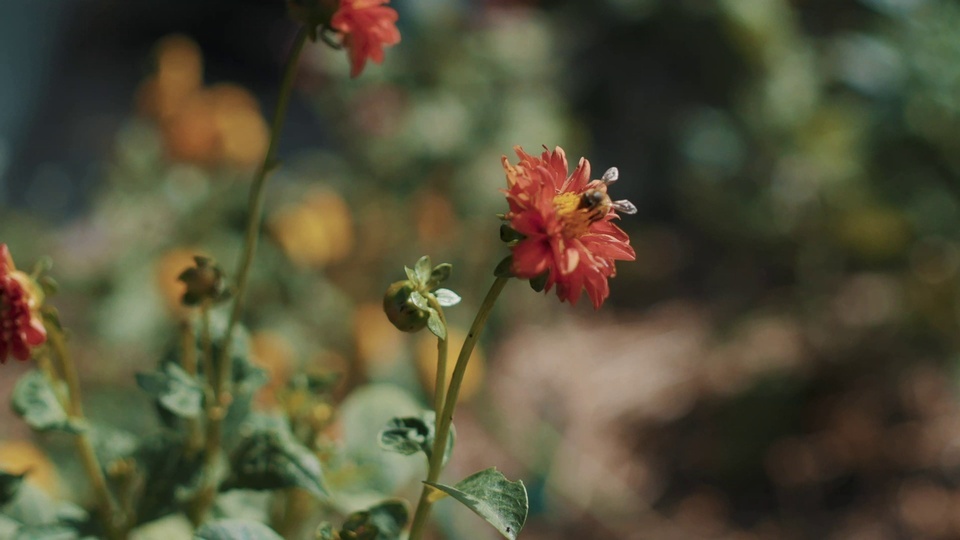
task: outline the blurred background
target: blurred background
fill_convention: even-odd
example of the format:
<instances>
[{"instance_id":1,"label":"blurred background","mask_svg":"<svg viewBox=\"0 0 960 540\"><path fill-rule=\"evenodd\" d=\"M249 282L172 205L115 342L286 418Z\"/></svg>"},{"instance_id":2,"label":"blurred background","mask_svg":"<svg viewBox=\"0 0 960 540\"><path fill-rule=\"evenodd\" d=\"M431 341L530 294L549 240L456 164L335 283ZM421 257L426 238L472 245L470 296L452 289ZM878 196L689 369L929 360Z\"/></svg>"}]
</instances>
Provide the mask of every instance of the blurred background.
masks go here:
<instances>
[{"instance_id":1,"label":"blurred background","mask_svg":"<svg viewBox=\"0 0 960 540\"><path fill-rule=\"evenodd\" d=\"M469 371L449 480L495 464L510 478L524 478L532 500L523 539L839 539L960 538L960 402L957 397L960 210L960 3L942 0L395 0L403 41L352 81L345 55L318 44L306 49L280 150L283 167L273 176L246 320L255 359L273 376L257 400L267 410L283 407L283 389L294 374L308 369L343 373L323 435L341 456L328 474L344 511L388 494L415 498L424 468L416 457L383 456L374 438L385 419L428 403L435 342L393 330L379 309L382 291L422 254L455 265L450 285L465 303L447 310L456 347L507 249L498 241L496 213L505 211L500 155L560 144L574 161L583 154L598 172L617 165L621 173L612 195L633 200L640 212L623 220L639 259L619 266L610 299L599 312L533 293L524 283L510 283ZM22 267L50 254L62 292L53 299L72 333L91 413L123 430L158 430L149 401L133 384L134 373L152 368L176 334L180 271L200 252L233 269L242 240L247 185L265 149L282 61L295 30L279 0L190 1L17 0L0 3L0 234ZM0 421L0 466L34 468L33 482L64 498L88 497L64 441L37 438L6 411ZM438 538L495 538L470 512L440 504ZM5 364L0 393L7 395L26 364Z\"/></svg>"}]
</instances>

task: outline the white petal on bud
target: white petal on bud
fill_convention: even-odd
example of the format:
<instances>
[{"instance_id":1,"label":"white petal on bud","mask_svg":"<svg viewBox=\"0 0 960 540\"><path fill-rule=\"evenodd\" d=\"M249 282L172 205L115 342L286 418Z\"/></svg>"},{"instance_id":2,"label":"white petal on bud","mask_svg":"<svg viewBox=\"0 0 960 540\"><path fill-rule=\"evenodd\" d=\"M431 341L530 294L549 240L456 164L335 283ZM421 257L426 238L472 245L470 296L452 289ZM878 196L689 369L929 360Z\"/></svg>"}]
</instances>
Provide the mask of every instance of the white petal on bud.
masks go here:
<instances>
[{"instance_id":1,"label":"white petal on bud","mask_svg":"<svg viewBox=\"0 0 960 540\"><path fill-rule=\"evenodd\" d=\"M608 185L612 184L618 180L619 173L617 167L608 168L601 178L602 182Z\"/></svg>"},{"instance_id":2,"label":"white petal on bud","mask_svg":"<svg viewBox=\"0 0 960 540\"><path fill-rule=\"evenodd\" d=\"M622 200L612 201L613 208L619 212L626 214L636 214L638 210L635 205L628 200Z\"/></svg>"}]
</instances>

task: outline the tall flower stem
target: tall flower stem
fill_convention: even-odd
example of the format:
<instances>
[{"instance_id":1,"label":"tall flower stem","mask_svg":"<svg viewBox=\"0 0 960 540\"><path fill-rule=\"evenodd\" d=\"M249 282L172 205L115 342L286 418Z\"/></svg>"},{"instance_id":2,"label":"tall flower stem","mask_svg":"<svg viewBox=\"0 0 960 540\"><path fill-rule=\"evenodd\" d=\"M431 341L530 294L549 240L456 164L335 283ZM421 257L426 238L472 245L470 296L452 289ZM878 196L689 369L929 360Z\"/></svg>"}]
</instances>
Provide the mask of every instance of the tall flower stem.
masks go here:
<instances>
[{"instance_id":1,"label":"tall flower stem","mask_svg":"<svg viewBox=\"0 0 960 540\"><path fill-rule=\"evenodd\" d=\"M87 429L74 436L79 456L85 472L91 483L97 502L97 511L107 538L111 540L123 540L126 536L122 522L124 518L118 515L116 503L107 485L103 470L95 451ZM61 330L55 324L46 324L47 335L56 357L59 359L63 379L67 386L68 396L67 408L69 417L81 424L85 423L81 397L78 371L68 350Z\"/></svg>"},{"instance_id":2,"label":"tall flower stem","mask_svg":"<svg viewBox=\"0 0 960 540\"><path fill-rule=\"evenodd\" d=\"M257 247L264 203L266 181L270 172L275 169L278 163L276 157L279 140L287 112L299 58L309 36L308 28L301 27L295 38L288 55L281 82L278 100L272 119L269 144L263 161L256 173L251 184L244 244L236 275L236 287L229 319L220 344L218 370L209 373L214 389L214 407L207 409L212 412L207 419L206 440L206 451L208 455L205 461L204 474L207 484L194 503L191 514L195 523L202 521L216 494L215 468L222 450L222 423L231 399L232 363L230 359L230 350L233 333L242 313L249 275Z\"/></svg>"},{"instance_id":3,"label":"tall flower stem","mask_svg":"<svg viewBox=\"0 0 960 540\"><path fill-rule=\"evenodd\" d=\"M441 417L444 405L448 350L448 339L439 337L437 347L438 353L435 380L434 396L435 426L435 433L440 429ZM430 295L429 299L430 305L438 314L442 323L443 329L447 328L445 316L442 308L436 298Z\"/></svg>"},{"instance_id":4,"label":"tall flower stem","mask_svg":"<svg viewBox=\"0 0 960 540\"><path fill-rule=\"evenodd\" d=\"M498 277L491 286L478 311L460 351L443 405L442 413L438 415L438 421L433 448L429 462L427 482L434 483L438 480L444 464L443 459L457 401L464 376L470 357L495 303L509 278L505 277ZM431 487L424 484L410 531L409 540L418 540L422 537L432 504L430 497Z\"/></svg>"}]
</instances>

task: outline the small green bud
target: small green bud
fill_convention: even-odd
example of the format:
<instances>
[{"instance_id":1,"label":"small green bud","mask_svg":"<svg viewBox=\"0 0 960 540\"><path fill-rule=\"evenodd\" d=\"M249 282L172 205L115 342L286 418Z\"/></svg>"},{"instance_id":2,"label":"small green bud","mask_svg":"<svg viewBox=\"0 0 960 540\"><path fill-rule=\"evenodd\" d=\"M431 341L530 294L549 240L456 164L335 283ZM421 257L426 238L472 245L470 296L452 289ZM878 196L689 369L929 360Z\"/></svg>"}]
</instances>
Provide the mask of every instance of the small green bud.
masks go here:
<instances>
[{"instance_id":1,"label":"small green bud","mask_svg":"<svg viewBox=\"0 0 960 540\"><path fill-rule=\"evenodd\" d=\"M383 309L391 323L398 329L405 332L416 332L426 327L430 316L430 312L417 306L411 296L416 290L413 284L407 280L395 282L388 287L383 300Z\"/></svg>"}]
</instances>

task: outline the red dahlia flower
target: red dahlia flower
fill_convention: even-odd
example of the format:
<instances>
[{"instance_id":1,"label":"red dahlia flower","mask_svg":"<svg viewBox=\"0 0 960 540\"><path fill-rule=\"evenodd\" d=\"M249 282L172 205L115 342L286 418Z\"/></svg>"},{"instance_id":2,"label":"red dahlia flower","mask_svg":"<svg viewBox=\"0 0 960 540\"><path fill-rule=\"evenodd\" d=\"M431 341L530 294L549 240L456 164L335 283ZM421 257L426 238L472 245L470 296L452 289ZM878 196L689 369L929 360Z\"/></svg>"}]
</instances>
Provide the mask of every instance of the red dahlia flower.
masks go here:
<instances>
[{"instance_id":1,"label":"red dahlia flower","mask_svg":"<svg viewBox=\"0 0 960 540\"><path fill-rule=\"evenodd\" d=\"M19 360L24 361L30 358L32 348L40 345L46 341L46 332L38 312L44 296L32 278L15 268L14 263L6 244L0 244L0 364L5 363L9 354Z\"/></svg>"},{"instance_id":2,"label":"red dahlia flower","mask_svg":"<svg viewBox=\"0 0 960 540\"><path fill-rule=\"evenodd\" d=\"M342 34L342 43L349 51L351 62L351 77L357 77L362 71L368 58L379 64L384 60L383 47L397 44L400 40L400 34L395 24L399 15L393 8L382 6L390 0L341 0L340 5L331 20L331 26Z\"/></svg>"},{"instance_id":3,"label":"red dahlia flower","mask_svg":"<svg viewBox=\"0 0 960 540\"><path fill-rule=\"evenodd\" d=\"M512 228L525 237L512 247L513 253L512 273L519 278L532 279L548 273L545 288L548 292L555 284L559 299L575 305L584 289L597 310L609 294L608 278L615 276L614 260L635 260L635 253L625 232L611 222L618 218L617 211L632 214L637 210L628 200L612 201L607 194L607 186L617 180L617 169L611 168L599 180L590 180L590 163L582 157L576 169L568 177L568 164L563 150L558 147L552 152L546 149L539 158L527 154L519 146L514 148L520 160L516 166L510 165L506 156L502 158L508 186L505 191L510 210L505 216Z\"/></svg>"}]
</instances>

